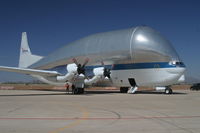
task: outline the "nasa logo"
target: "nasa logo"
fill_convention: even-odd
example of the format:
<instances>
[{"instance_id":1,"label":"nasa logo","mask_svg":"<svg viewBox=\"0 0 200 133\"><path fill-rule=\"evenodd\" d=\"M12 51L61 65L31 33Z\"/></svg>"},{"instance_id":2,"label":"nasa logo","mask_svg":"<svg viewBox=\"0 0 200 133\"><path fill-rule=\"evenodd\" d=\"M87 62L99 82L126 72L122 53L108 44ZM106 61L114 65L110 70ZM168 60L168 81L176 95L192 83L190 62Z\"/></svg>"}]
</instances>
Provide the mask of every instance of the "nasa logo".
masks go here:
<instances>
[{"instance_id":1,"label":"nasa logo","mask_svg":"<svg viewBox=\"0 0 200 133\"><path fill-rule=\"evenodd\" d=\"M22 48L22 52L24 53L29 52L28 50Z\"/></svg>"}]
</instances>

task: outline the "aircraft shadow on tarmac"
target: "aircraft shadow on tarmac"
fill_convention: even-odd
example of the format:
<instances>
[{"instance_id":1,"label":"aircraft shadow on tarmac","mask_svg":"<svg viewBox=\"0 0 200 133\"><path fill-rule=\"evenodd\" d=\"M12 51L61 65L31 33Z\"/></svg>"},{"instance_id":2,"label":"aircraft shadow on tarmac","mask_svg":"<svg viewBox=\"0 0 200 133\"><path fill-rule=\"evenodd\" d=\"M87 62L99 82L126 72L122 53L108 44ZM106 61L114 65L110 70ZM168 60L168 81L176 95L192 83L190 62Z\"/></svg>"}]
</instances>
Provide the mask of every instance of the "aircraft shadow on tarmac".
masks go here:
<instances>
[{"instance_id":1,"label":"aircraft shadow on tarmac","mask_svg":"<svg viewBox=\"0 0 200 133\"><path fill-rule=\"evenodd\" d=\"M121 94L125 94L126 96L126 93L121 93L118 91L106 91L108 90L104 91L100 91L96 90L98 91L86 91L84 95L88 95L103 94L117 94L115 93ZM155 91L138 91L133 94L128 94L131 95L146 94L144 95L148 94L152 94L159 95L157 94L162 95L167 95L163 92ZM173 95L185 95L188 93L180 92L173 92L172 96Z\"/></svg>"},{"instance_id":2,"label":"aircraft shadow on tarmac","mask_svg":"<svg viewBox=\"0 0 200 133\"><path fill-rule=\"evenodd\" d=\"M52 92L52 90L51 93L40 93L39 94L40 91L37 92L39 93L33 93L23 94L12 94L4 95L6 94L2 95L0 93L0 97L18 96L46 96L50 95L48 96L59 95L72 95L71 93L67 93L64 91L53 91L54 92L55 92L57 93L52 93ZM105 90L93 90L91 91L85 91L85 93L80 95L87 96L97 95L106 94L110 94L108 95L112 94L114 95L115 94L123 94L118 91L108 90L103 91ZM164 92L154 91L137 91L137 92L133 94L128 94L131 95L135 95L146 94L144 95L148 94L146 95L150 94L153 95L151 94L158 95L165 95ZM173 95L185 95L188 93L178 92L173 92L172 96ZM124 95L127 95L125 92ZM46 91L46 92L50 92L50 91Z\"/></svg>"},{"instance_id":3,"label":"aircraft shadow on tarmac","mask_svg":"<svg viewBox=\"0 0 200 133\"><path fill-rule=\"evenodd\" d=\"M168 95L164 93L165 92L157 91L138 91L134 94L161 94ZM172 96L173 95L186 95L188 93L180 92L173 92Z\"/></svg>"},{"instance_id":4,"label":"aircraft shadow on tarmac","mask_svg":"<svg viewBox=\"0 0 200 133\"><path fill-rule=\"evenodd\" d=\"M15 94L11 95L13 94L5 95L0 95L0 97L4 97L15 96L20 96L18 97L23 96L45 96L50 95L48 96L53 95L66 95L66 93L49 93L41 94L37 93L39 94L33 93L35 94L28 93L30 94Z\"/></svg>"}]
</instances>

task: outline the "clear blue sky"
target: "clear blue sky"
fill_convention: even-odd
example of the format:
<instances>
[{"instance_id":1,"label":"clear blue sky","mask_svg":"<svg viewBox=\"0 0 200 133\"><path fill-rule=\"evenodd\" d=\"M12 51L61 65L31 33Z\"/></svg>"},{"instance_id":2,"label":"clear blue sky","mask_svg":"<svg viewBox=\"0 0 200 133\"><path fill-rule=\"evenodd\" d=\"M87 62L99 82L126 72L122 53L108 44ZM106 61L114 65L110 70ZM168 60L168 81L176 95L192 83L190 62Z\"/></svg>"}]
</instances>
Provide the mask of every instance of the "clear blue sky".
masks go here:
<instances>
[{"instance_id":1,"label":"clear blue sky","mask_svg":"<svg viewBox=\"0 0 200 133\"><path fill-rule=\"evenodd\" d=\"M26 31L28 35L29 44L33 53L44 56L47 55L56 49L70 42L90 34L112 30L133 27L131 26L145 25L149 26L157 30L170 40L180 56L186 65L188 70L187 74L194 77L199 78L200 76L200 63L199 59L200 55L200 0L0 0L0 65L11 66L18 66L19 51L21 36L21 32ZM29 79L28 77L6 72L0 72L0 81L11 80L21 81L25 79Z\"/></svg>"}]
</instances>

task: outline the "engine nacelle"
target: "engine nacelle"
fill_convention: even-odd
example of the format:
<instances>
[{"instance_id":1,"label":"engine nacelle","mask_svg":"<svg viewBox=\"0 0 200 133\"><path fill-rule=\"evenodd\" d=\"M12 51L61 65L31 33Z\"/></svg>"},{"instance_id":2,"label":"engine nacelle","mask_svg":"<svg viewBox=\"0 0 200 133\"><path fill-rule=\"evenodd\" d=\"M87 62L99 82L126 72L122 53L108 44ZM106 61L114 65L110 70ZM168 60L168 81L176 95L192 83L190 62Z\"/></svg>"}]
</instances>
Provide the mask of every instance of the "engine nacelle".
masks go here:
<instances>
[{"instance_id":1,"label":"engine nacelle","mask_svg":"<svg viewBox=\"0 0 200 133\"><path fill-rule=\"evenodd\" d=\"M70 73L77 73L77 66L74 62L73 64L68 64L66 68L69 74Z\"/></svg>"},{"instance_id":2,"label":"engine nacelle","mask_svg":"<svg viewBox=\"0 0 200 133\"><path fill-rule=\"evenodd\" d=\"M92 85L92 84L97 82L103 79L104 73L104 67L97 67L99 68L94 68L93 71L94 75L93 78L89 79L85 79L85 81L84 81L86 85Z\"/></svg>"},{"instance_id":3,"label":"engine nacelle","mask_svg":"<svg viewBox=\"0 0 200 133\"><path fill-rule=\"evenodd\" d=\"M104 67L97 67L99 68L94 68L93 72L95 76L103 76L104 74Z\"/></svg>"},{"instance_id":4,"label":"engine nacelle","mask_svg":"<svg viewBox=\"0 0 200 133\"><path fill-rule=\"evenodd\" d=\"M57 81L63 81L61 82L65 81L70 80L75 76L76 73L77 75L77 65L73 63L73 64L66 65L68 66L66 68L68 72L66 75L62 76L58 76L56 77Z\"/></svg>"}]
</instances>

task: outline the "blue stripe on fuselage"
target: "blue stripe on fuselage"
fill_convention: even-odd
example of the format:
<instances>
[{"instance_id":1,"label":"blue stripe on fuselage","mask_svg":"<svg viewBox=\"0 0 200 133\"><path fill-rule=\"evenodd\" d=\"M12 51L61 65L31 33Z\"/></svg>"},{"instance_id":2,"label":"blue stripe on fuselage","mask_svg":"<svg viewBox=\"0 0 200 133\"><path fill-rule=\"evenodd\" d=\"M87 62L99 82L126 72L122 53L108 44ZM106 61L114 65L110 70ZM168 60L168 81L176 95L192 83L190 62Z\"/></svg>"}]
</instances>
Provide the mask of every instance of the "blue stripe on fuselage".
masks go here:
<instances>
[{"instance_id":1,"label":"blue stripe on fuselage","mask_svg":"<svg viewBox=\"0 0 200 133\"><path fill-rule=\"evenodd\" d=\"M133 69L145 69L160 68L171 68L180 67L184 67L186 66L182 63L178 65L174 65L169 63L170 62L153 62L151 63L141 63L125 64L119 64L113 65L115 66L111 69L114 70L118 70Z\"/></svg>"},{"instance_id":2,"label":"blue stripe on fuselage","mask_svg":"<svg viewBox=\"0 0 200 133\"><path fill-rule=\"evenodd\" d=\"M171 64L168 62L153 62L151 63L139 63L123 64L119 64L109 65L105 65L106 68L113 70L120 70L137 69L144 69L161 68L172 68L181 67L185 67L185 66L181 61L180 63L175 65ZM59 72L60 73L65 74L67 73L66 66L68 65L61 65L63 66L58 66L54 68L50 69L50 70ZM102 65L98 65L94 66L87 66L85 67L86 71L90 76L93 72L93 70L94 68L103 67Z\"/></svg>"}]
</instances>

